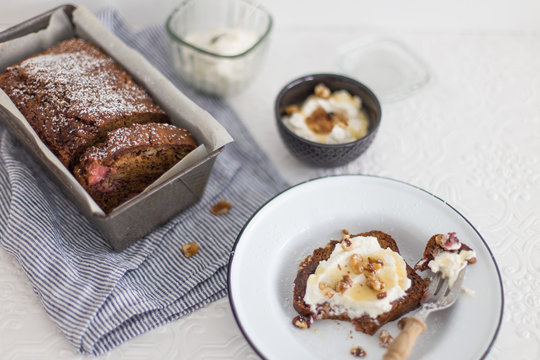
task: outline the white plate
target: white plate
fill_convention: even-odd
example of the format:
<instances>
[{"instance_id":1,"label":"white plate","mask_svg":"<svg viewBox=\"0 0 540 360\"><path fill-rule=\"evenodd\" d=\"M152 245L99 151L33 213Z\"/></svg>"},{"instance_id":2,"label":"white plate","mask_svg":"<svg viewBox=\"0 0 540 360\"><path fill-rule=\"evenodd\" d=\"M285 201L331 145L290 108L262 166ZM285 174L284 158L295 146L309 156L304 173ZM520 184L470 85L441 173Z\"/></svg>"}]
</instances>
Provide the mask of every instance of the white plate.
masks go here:
<instances>
[{"instance_id":1,"label":"white plate","mask_svg":"<svg viewBox=\"0 0 540 360\"><path fill-rule=\"evenodd\" d=\"M366 349L369 359L380 359L385 351L378 344L378 335L370 336L355 331L350 323L330 320L315 321L309 330L299 330L290 323L296 314L292 304L293 283L299 263L316 248L323 246L331 239L340 239L343 227L354 233L376 230L387 232L394 237L405 260L412 265L421 257L427 240L435 233L456 232L459 238L476 251L478 262L467 270L464 286L475 291L475 296L461 295L456 304L448 310L431 314L427 321L427 330L419 339L409 359L481 359L487 354L498 332L503 313L503 292L499 271L490 250L476 229L459 213L444 201L416 187L386 178L356 175L345 175L312 180L286 190L261 207L247 223L238 238L229 263L229 299L238 324L247 339L260 356L270 359L351 359L350 348L359 345ZM398 332L396 321L383 326L395 337Z\"/></svg>"}]
</instances>

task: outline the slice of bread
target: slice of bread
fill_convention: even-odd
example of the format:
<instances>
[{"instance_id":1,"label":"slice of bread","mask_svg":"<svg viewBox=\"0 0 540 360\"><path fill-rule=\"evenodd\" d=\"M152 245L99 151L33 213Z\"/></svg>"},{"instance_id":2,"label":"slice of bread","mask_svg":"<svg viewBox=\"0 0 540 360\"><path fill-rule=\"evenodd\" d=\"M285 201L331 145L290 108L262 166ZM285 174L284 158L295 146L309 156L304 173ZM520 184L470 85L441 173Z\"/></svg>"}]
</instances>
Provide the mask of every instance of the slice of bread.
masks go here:
<instances>
[{"instance_id":1,"label":"slice of bread","mask_svg":"<svg viewBox=\"0 0 540 360\"><path fill-rule=\"evenodd\" d=\"M148 186L173 166L197 146L195 140L187 130L170 124L154 123L134 124L129 127L124 127L108 133L106 141L89 148L80 158L79 162L74 169L74 174L76 178L103 210L107 213L122 203L141 192Z\"/></svg>"},{"instance_id":2,"label":"slice of bread","mask_svg":"<svg viewBox=\"0 0 540 360\"><path fill-rule=\"evenodd\" d=\"M336 315L329 314L331 309L329 303L322 304L315 315L304 301L308 277L315 272L320 262L328 259L331 255L335 247L340 241L332 240L323 248L319 248L314 250L312 255L305 258L301 263L298 270L297 276L294 282L293 299L293 305L295 309L300 315L308 317L317 316L317 319L331 319L349 321L355 326L356 330L372 335L381 327L388 322L397 319L403 315L417 308L420 304L420 300L424 294L425 288L424 282L408 264L406 266L407 272L407 276L411 281L411 285L406 291L404 296L392 302L392 309L374 318L366 314L356 318L350 318L347 313ZM355 235L351 235L351 237L362 236L372 236L377 238L379 245L383 248L388 248L398 253L400 252L394 239L389 235L380 231L372 231Z\"/></svg>"}]
</instances>

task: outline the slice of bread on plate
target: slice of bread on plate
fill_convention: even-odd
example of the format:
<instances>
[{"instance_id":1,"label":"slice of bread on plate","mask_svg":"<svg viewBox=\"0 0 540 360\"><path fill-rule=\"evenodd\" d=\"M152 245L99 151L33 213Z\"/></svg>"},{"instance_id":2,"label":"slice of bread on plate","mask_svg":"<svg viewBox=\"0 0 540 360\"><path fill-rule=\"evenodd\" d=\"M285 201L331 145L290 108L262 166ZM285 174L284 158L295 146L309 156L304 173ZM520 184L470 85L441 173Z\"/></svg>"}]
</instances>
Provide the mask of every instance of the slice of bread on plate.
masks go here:
<instances>
[{"instance_id":1,"label":"slice of bread on plate","mask_svg":"<svg viewBox=\"0 0 540 360\"><path fill-rule=\"evenodd\" d=\"M300 315L316 320L325 319L332 319L352 322L357 331L372 335L387 322L395 320L418 307L425 290L424 281L401 257L395 240L389 235L381 231L373 231L352 235L345 231L343 241L332 240L325 247L316 249L301 262L294 284L293 297L293 306Z\"/></svg>"}]
</instances>

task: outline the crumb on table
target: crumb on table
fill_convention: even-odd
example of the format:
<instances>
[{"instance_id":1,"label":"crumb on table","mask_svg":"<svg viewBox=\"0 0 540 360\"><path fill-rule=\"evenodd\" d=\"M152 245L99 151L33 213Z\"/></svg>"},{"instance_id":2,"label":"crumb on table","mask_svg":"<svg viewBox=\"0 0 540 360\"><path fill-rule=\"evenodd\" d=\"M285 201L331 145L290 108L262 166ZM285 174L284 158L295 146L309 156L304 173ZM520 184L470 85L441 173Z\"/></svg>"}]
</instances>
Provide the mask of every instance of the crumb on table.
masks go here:
<instances>
[{"instance_id":1,"label":"crumb on table","mask_svg":"<svg viewBox=\"0 0 540 360\"><path fill-rule=\"evenodd\" d=\"M199 248L198 244L194 242L192 242L182 245L182 248L181 248L184 255L188 258L193 256L197 254L199 250Z\"/></svg>"},{"instance_id":2,"label":"crumb on table","mask_svg":"<svg viewBox=\"0 0 540 360\"><path fill-rule=\"evenodd\" d=\"M227 213L232 208L232 204L226 200L222 200L212 206L211 211L212 214L217 215L222 215Z\"/></svg>"}]
</instances>

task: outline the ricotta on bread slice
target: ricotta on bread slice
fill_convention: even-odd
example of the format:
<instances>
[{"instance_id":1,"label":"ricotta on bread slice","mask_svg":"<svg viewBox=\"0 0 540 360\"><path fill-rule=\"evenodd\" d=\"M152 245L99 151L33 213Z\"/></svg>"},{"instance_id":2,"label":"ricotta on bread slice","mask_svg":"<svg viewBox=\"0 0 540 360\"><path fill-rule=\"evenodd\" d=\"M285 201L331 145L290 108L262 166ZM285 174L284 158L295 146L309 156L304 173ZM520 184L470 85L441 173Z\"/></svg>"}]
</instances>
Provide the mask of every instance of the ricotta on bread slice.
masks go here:
<instances>
[{"instance_id":1,"label":"ricotta on bread slice","mask_svg":"<svg viewBox=\"0 0 540 360\"><path fill-rule=\"evenodd\" d=\"M294 284L293 299L293 306L300 315L316 320L325 319L332 319L352 322L357 331L372 335L381 327L388 322L396 319L418 307L425 290L424 282L399 254L398 246L392 236L380 231L371 231L355 235L344 232L343 241L332 240L325 247L316 249L301 262Z\"/></svg>"}]
</instances>

